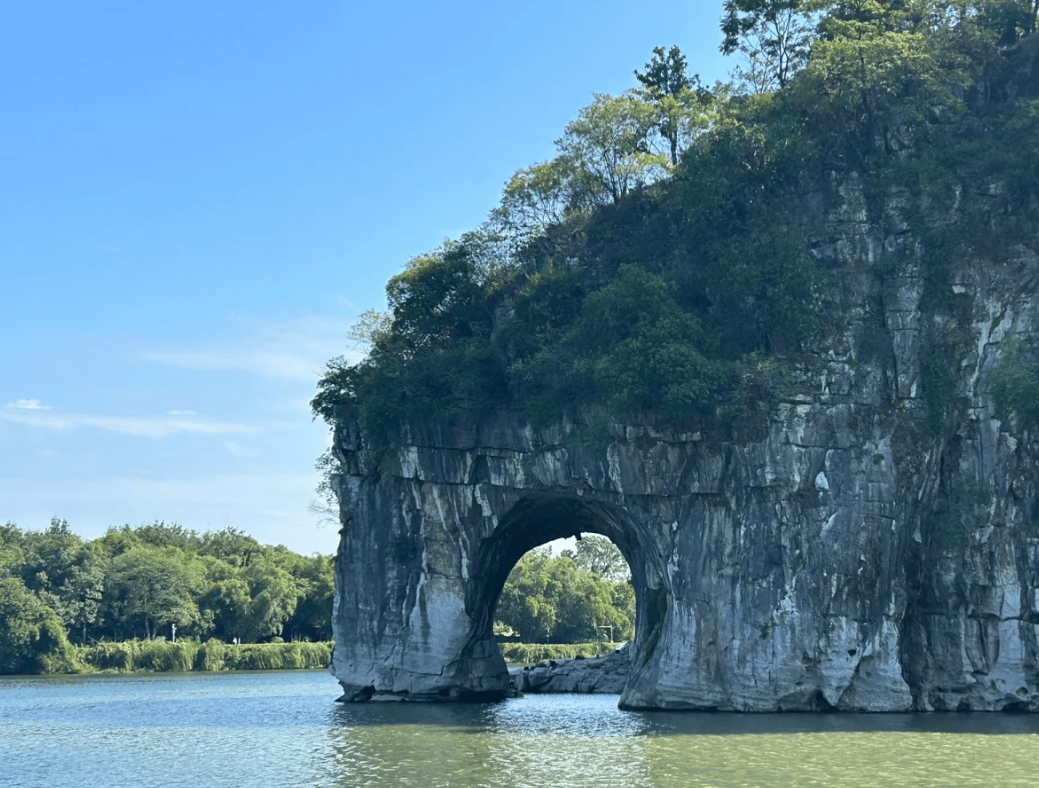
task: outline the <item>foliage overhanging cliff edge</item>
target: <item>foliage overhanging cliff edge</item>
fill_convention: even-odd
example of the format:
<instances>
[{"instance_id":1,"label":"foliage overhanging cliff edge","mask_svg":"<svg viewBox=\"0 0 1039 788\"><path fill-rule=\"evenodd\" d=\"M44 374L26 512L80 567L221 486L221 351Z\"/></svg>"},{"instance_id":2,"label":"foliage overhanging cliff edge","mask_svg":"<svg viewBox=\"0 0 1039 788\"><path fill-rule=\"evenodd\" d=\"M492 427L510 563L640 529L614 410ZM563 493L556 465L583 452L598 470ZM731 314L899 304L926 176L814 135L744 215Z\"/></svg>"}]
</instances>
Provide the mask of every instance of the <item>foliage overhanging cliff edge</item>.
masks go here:
<instances>
[{"instance_id":1,"label":"foliage overhanging cliff edge","mask_svg":"<svg viewBox=\"0 0 1039 788\"><path fill-rule=\"evenodd\" d=\"M371 447L393 445L402 425L450 414L478 415L501 406L524 409L542 425L591 409L611 417L652 420L690 429L734 424L768 411L790 378L811 367L819 338L839 326L846 312L840 273L815 252L825 215L840 201L839 185L853 177L878 206L870 221L883 221L882 200L895 189L950 202L958 192L997 182L1007 212L1018 212L1022 228L1035 225L1039 191L1039 37L1035 37L1036 1L938 2L931 0L727 0L722 20L723 50L744 55L733 83L705 87L690 71L678 47L656 49L634 88L621 96L596 95L556 142L559 156L516 172L484 226L411 261L386 285L390 313L366 312L355 331L369 355L355 366L333 358L312 402L315 413L335 425L340 408L351 406ZM957 246L1037 244L1033 231L1011 239L982 223L948 229L912 228L929 248L919 251L927 277L937 282L946 274L942 251ZM1039 375L1025 363L1002 383L1007 398L1039 391Z\"/></svg>"}]
</instances>

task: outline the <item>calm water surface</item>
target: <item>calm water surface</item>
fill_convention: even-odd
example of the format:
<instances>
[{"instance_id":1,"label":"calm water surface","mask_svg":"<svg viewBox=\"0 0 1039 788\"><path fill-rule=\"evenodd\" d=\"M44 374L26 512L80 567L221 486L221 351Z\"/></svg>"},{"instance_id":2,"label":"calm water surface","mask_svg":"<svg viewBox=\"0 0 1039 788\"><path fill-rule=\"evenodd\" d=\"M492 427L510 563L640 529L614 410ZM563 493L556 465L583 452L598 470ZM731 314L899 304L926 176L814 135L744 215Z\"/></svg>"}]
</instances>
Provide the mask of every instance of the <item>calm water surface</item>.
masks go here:
<instances>
[{"instance_id":1,"label":"calm water surface","mask_svg":"<svg viewBox=\"0 0 1039 788\"><path fill-rule=\"evenodd\" d=\"M747 715L620 712L616 696L539 696L478 706L344 705L333 703L339 686L324 671L110 677L0 678L0 785L81 788L156 786L414 786L418 788L550 788L557 786L616 788L863 786L1034 786L1039 784L1039 718L1028 716L980 715Z\"/></svg>"}]
</instances>

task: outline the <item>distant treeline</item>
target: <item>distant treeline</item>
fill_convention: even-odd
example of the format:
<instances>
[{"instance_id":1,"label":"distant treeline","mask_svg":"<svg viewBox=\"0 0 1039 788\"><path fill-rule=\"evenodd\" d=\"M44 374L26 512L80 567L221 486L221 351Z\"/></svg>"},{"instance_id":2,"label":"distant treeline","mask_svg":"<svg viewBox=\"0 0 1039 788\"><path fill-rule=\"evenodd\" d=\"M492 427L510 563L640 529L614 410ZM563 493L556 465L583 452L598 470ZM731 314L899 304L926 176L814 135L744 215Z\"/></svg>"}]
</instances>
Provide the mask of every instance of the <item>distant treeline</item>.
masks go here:
<instances>
[{"instance_id":1,"label":"distant treeline","mask_svg":"<svg viewBox=\"0 0 1039 788\"><path fill-rule=\"evenodd\" d=\"M74 534L66 521L54 518L44 531L24 531L11 523L0 526L0 674L73 671L93 663L92 652L79 647L110 641L169 639L193 640L192 665L200 649L215 652L218 644L237 642L249 644L278 638L293 641L330 641L334 582L331 556L301 556L281 546L266 546L234 528L200 534L180 526L162 523L110 529L103 537L88 541ZM228 667L245 652L238 651L221 658ZM302 661L308 664L313 659L293 656L287 661Z\"/></svg>"},{"instance_id":2,"label":"distant treeline","mask_svg":"<svg viewBox=\"0 0 1039 788\"><path fill-rule=\"evenodd\" d=\"M96 540L84 540L72 532L66 520L54 519L44 531L24 531L12 523L0 525L0 674L143 670L170 671L323 667L330 662L334 585L333 556L301 556L281 546L266 546L236 529L199 533L171 523L113 528ZM496 632L538 644L628 640L634 635L635 601L624 556L608 539L587 534L574 548L554 557L546 548L530 551L515 566L502 591L496 615Z\"/></svg>"}]
</instances>

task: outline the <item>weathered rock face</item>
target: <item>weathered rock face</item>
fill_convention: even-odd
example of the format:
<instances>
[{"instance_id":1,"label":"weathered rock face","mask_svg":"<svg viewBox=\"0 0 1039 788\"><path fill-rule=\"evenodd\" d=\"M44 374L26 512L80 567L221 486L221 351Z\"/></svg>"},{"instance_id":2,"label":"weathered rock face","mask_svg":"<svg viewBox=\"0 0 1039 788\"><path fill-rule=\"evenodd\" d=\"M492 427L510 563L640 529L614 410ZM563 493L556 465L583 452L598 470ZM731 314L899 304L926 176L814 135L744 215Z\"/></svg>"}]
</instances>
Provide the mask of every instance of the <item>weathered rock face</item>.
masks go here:
<instances>
[{"instance_id":1,"label":"weathered rock face","mask_svg":"<svg viewBox=\"0 0 1039 788\"><path fill-rule=\"evenodd\" d=\"M633 708L776 710L1039 709L1039 441L1015 421L1000 421L987 387L988 371L1011 339L1035 336L1039 321L1039 258L1024 248L1005 247L989 256L954 243L946 247L941 277L925 265L927 242L905 217L922 215L929 237L970 217L1016 232L1033 220L1011 210L997 183L942 197L888 193L885 206L869 209L855 179L845 179L838 209L820 214L813 250L834 273L846 316L814 350L818 362L804 366L795 390L752 427L687 433L641 424L563 422L550 429L535 430L522 412L501 412L477 422L435 423L409 431L394 451L376 457L344 410L336 433L343 526L338 558L333 671L349 700L494 698L509 692L509 676L490 633L496 600L510 569L525 551L553 539L588 531L612 538L629 560L637 599L637 628L622 706Z\"/></svg>"}]
</instances>

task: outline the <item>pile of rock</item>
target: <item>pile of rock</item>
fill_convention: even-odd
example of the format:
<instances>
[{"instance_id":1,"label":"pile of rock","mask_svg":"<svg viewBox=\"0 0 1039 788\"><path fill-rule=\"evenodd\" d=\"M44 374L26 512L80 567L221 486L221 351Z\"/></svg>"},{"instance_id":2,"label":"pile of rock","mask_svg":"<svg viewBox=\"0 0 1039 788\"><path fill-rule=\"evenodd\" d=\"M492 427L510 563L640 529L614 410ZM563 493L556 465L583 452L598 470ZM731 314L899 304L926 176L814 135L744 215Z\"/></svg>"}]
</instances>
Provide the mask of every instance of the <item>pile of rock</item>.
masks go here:
<instances>
[{"instance_id":1,"label":"pile of rock","mask_svg":"<svg viewBox=\"0 0 1039 788\"><path fill-rule=\"evenodd\" d=\"M509 669L516 691L523 693L587 693L620 694L628 677L631 663L628 643L609 654L592 658L577 657L572 659L550 660L533 665Z\"/></svg>"}]
</instances>

